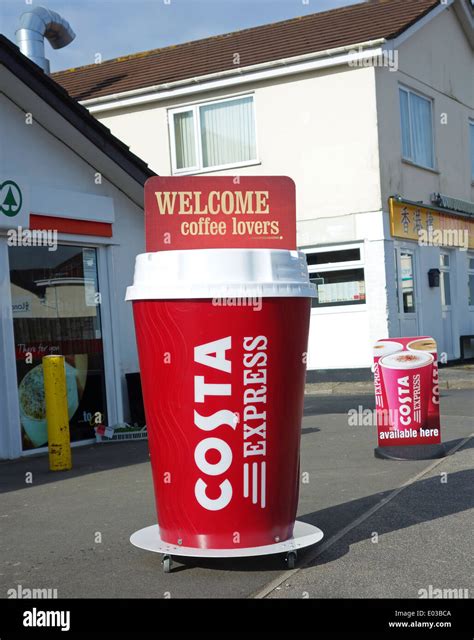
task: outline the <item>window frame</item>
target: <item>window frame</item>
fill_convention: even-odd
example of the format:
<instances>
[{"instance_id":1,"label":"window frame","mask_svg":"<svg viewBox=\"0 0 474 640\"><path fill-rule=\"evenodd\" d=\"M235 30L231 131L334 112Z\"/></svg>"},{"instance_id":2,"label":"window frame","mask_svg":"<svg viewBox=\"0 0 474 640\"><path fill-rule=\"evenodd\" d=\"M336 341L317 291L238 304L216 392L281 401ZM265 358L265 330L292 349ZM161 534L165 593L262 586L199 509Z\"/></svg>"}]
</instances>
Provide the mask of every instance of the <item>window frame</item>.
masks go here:
<instances>
[{"instance_id":1,"label":"window frame","mask_svg":"<svg viewBox=\"0 0 474 640\"><path fill-rule=\"evenodd\" d=\"M398 286L399 302L399 317L404 319L417 318L419 309L418 290L418 276L415 249L406 245L400 245L398 248L398 258L399 262L397 264ZM403 285L402 260L402 256L410 256L411 260L412 284L413 310L405 310Z\"/></svg>"},{"instance_id":2,"label":"window frame","mask_svg":"<svg viewBox=\"0 0 474 640\"><path fill-rule=\"evenodd\" d=\"M415 166L432 171L437 171L436 141L435 136L434 107L434 98L402 84L398 84L398 100L400 131L400 143L402 160ZM431 110L431 139L433 159L433 165L431 166L423 164L413 158L413 142L412 119L410 93L429 102ZM408 157L404 155L403 144L402 114L400 100L400 92L403 91L408 94L408 109L410 145L412 157Z\"/></svg>"},{"instance_id":3,"label":"window frame","mask_svg":"<svg viewBox=\"0 0 474 640\"><path fill-rule=\"evenodd\" d=\"M322 247L317 247L299 248L306 255L320 253L324 253L336 251L341 251L349 249L359 249L360 253L360 259L342 262L337 262L323 263L316 265L308 265L308 272L310 275L321 271L328 272L335 272L348 270L358 268L363 270L364 280L366 286L365 248L363 243L349 243L351 244L329 245ZM363 302L328 303L318 304L312 307L311 311L325 313L337 311L338 312L358 312L367 310L367 291L365 291L366 296Z\"/></svg>"},{"instance_id":4,"label":"window frame","mask_svg":"<svg viewBox=\"0 0 474 640\"><path fill-rule=\"evenodd\" d=\"M472 155L474 148L474 119L468 118L469 132L469 155L470 167L471 183L474 184L474 158Z\"/></svg>"},{"instance_id":5,"label":"window frame","mask_svg":"<svg viewBox=\"0 0 474 640\"><path fill-rule=\"evenodd\" d=\"M184 107L179 107L168 111L168 117L171 148L172 170L172 174L180 174L185 172L189 173L199 169L199 165L197 164L193 167L188 167L184 169L177 169L176 139L174 118L175 114L191 112L195 122L196 116L196 112L193 106L186 106ZM198 134L198 128L194 125L194 139L196 160L198 160L200 152L200 142Z\"/></svg>"},{"instance_id":6,"label":"window frame","mask_svg":"<svg viewBox=\"0 0 474 640\"><path fill-rule=\"evenodd\" d=\"M115 315L112 311L113 300L111 279L115 273L112 262L111 246L106 246L110 239L92 238L90 236L76 235L74 240L64 234L59 233L58 238L58 245L62 245L80 250L93 249L96 254L96 271L98 291L101 295L101 302L98 303L100 314L101 337L103 348L103 361L105 404L107 416L107 423L111 426L116 426L124 423L124 413L121 378L120 357L117 345L118 328ZM23 449L21 435L20 411L18 406L17 416L19 421L12 422L15 433L15 451L17 456L26 457L49 451L47 445L29 449ZM0 230L0 262L2 250L2 240L5 240L6 260L8 277L5 282L8 295L3 296L0 309L4 303L4 309L12 309L11 284L11 263L6 238ZM14 403L18 402L18 390L17 375L12 378L12 386L7 393L14 395ZM70 442L72 447L85 446L96 442L95 437ZM11 316L11 338L15 341L13 321ZM12 354L14 358L14 350L14 341L12 347ZM16 373L16 358L15 365L14 369Z\"/></svg>"},{"instance_id":7,"label":"window frame","mask_svg":"<svg viewBox=\"0 0 474 640\"><path fill-rule=\"evenodd\" d=\"M452 262L451 258L452 254L448 250L444 250L441 248L439 256L440 284L440 298L442 311L452 311L452 277L451 279L452 271ZM446 275L447 273L447 279L449 283L449 304L446 303L446 288L445 281ZM442 264L442 257L448 257L447 264ZM444 303L442 302L444 297Z\"/></svg>"},{"instance_id":8,"label":"window frame","mask_svg":"<svg viewBox=\"0 0 474 640\"><path fill-rule=\"evenodd\" d=\"M256 109L256 100L255 93L247 93L246 93L208 100L195 102L177 107L171 107L167 109L167 116L170 144L171 166L171 171L172 175L186 175L211 172L260 164L259 156L257 126ZM252 98L255 139L255 158L238 162L219 165L215 165L208 167L203 167L202 148L202 141L200 115L200 108L216 103L220 104L237 100L243 98ZM174 119L175 113L192 112L194 120L194 137L197 163L192 167L188 167L180 169L177 168L176 148L176 140Z\"/></svg>"},{"instance_id":9,"label":"window frame","mask_svg":"<svg viewBox=\"0 0 474 640\"><path fill-rule=\"evenodd\" d=\"M467 262L467 284L469 289L469 286L469 280L471 276L474 278L474 264L472 268L470 266L470 260L474 260L474 252L470 253L468 252L466 256ZM468 307L469 311L474 311L474 298L471 305L470 303L469 305L469 290L468 291Z\"/></svg>"}]
</instances>

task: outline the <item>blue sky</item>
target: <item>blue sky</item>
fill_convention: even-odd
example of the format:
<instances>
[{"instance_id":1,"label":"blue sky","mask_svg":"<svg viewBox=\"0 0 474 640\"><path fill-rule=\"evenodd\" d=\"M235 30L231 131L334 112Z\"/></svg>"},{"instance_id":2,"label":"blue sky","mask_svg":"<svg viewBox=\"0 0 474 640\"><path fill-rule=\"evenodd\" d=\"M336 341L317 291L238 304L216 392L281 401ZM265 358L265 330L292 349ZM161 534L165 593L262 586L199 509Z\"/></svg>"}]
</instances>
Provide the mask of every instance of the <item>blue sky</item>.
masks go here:
<instances>
[{"instance_id":1,"label":"blue sky","mask_svg":"<svg viewBox=\"0 0 474 640\"><path fill-rule=\"evenodd\" d=\"M99 52L104 60L132 53L197 39L222 33L326 10L349 4L355 4L355 0L41 0L31 5L39 4L56 11L69 21L76 34L76 39L66 48L54 51L46 41L45 48L53 71L94 63L94 55ZM0 31L14 42L19 17L30 5L24 0L0 0Z\"/></svg>"}]
</instances>

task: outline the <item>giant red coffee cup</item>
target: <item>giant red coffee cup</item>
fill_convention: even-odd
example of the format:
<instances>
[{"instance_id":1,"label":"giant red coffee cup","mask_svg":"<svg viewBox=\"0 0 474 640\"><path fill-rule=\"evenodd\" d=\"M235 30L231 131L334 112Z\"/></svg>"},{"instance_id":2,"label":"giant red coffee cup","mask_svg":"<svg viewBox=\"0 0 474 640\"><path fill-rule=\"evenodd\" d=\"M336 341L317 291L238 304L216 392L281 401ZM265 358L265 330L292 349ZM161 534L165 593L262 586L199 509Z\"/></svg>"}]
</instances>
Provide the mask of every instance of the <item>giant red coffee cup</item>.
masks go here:
<instances>
[{"instance_id":1,"label":"giant red coffee cup","mask_svg":"<svg viewBox=\"0 0 474 640\"><path fill-rule=\"evenodd\" d=\"M398 431L404 431L410 429L417 431L422 427L426 427L426 423L431 387L433 358L431 354L423 352L419 353L404 351L381 358L379 362L381 369L388 407L394 428Z\"/></svg>"},{"instance_id":2,"label":"giant red coffee cup","mask_svg":"<svg viewBox=\"0 0 474 640\"><path fill-rule=\"evenodd\" d=\"M134 285L128 289L127 299L133 300L134 315L160 537L166 542L191 547L222 549L262 546L285 540L292 536L299 494L299 452L311 298L315 291L309 283L305 258L296 252L271 250L213 249L205 250L159 252L137 256Z\"/></svg>"}]
</instances>

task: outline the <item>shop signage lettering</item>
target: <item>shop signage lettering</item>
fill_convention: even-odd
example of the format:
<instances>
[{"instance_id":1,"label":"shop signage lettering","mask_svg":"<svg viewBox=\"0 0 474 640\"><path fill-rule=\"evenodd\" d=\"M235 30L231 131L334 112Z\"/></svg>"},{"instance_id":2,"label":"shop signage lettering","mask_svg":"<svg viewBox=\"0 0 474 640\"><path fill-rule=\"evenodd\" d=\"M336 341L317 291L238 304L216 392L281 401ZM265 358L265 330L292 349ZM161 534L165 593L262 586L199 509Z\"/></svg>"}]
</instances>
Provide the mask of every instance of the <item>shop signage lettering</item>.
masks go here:
<instances>
[{"instance_id":1,"label":"shop signage lettering","mask_svg":"<svg viewBox=\"0 0 474 640\"><path fill-rule=\"evenodd\" d=\"M219 340L196 346L194 350L194 363L229 375L229 380L223 383L217 383L208 377L201 375L194 375L194 402L197 407L194 411L194 425L206 434L197 444L194 451L194 461L202 475L195 483L195 497L200 506L210 511L220 511L229 505L232 499L234 489L229 479L225 477L233 462L233 451L226 439L229 427L235 432L240 421L239 416L228 408L221 409L208 416L204 415L200 405L205 404L207 397L232 397L232 385L230 377L232 370L232 363L226 354L232 347L232 337L228 336ZM267 350L268 339L264 336L243 338L243 380L244 388L242 401L243 409L242 456L244 460L249 459L260 467L260 507L265 508L266 447L267 359ZM245 461L243 469L244 483L243 491L245 499L249 497L249 462ZM219 488L219 496L210 499L207 489L212 483L214 492ZM208 457L208 452L218 452L217 460L211 462Z\"/></svg>"},{"instance_id":2,"label":"shop signage lettering","mask_svg":"<svg viewBox=\"0 0 474 640\"><path fill-rule=\"evenodd\" d=\"M450 214L430 208L411 204L390 197L389 202L391 233L393 237L416 241L421 246L457 247L462 250L474 249L474 220L465 216Z\"/></svg>"},{"instance_id":3,"label":"shop signage lettering","mask_svg":"<svg viewBox=\"0 0 474 640\"><path fill-rule=\"evenodd\" d=\"M198 468L207 479L199 478L195 485L195 495L198 502L203 508L212 511L217 511L226 507L231 501L233 489L229 479L223 479L219 484L220 495L216 498L208 498L207 489L211 477L223 475L229 468L232 462L232 449L222 437L208 436L200 441L197 445L194 452L194 459ZM232 337L228 337L195 347L194 352L194 362L227 374L231 373L231 361L226 358L226 352L232 348ZM233 429L237 426L236 415L228 409L224 409L207 416L203 416L195 409L194 414L195 425L201 430L207 433L215 430L225 425ZM231 383L218 384L208 382L204 376L196 375L194 379L194 399L196 404L201 404L205 402L207 396L231 396ZM205 455L212 450L219 452L219 461L214 463L209 462Z\"/></svg>"}]
</instances>

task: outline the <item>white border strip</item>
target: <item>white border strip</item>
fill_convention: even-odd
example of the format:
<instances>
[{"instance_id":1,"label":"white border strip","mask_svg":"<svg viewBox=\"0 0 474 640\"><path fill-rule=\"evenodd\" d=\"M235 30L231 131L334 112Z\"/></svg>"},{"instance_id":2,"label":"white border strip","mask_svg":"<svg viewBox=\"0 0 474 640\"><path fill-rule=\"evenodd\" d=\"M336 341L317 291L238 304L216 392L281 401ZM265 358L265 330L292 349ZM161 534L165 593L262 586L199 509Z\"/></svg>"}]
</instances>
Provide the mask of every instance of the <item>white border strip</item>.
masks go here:
<instances>
[{"instance_id":1,"label":"white border strip","mask_svg":"<svg viewBox=\"0 0 474 640\"><path fill-rule=\"evenodd\" d=\"M252 504L256 504L258 500L258 463L254 462L252 465Z\"/></svg>"}]
</instances>

